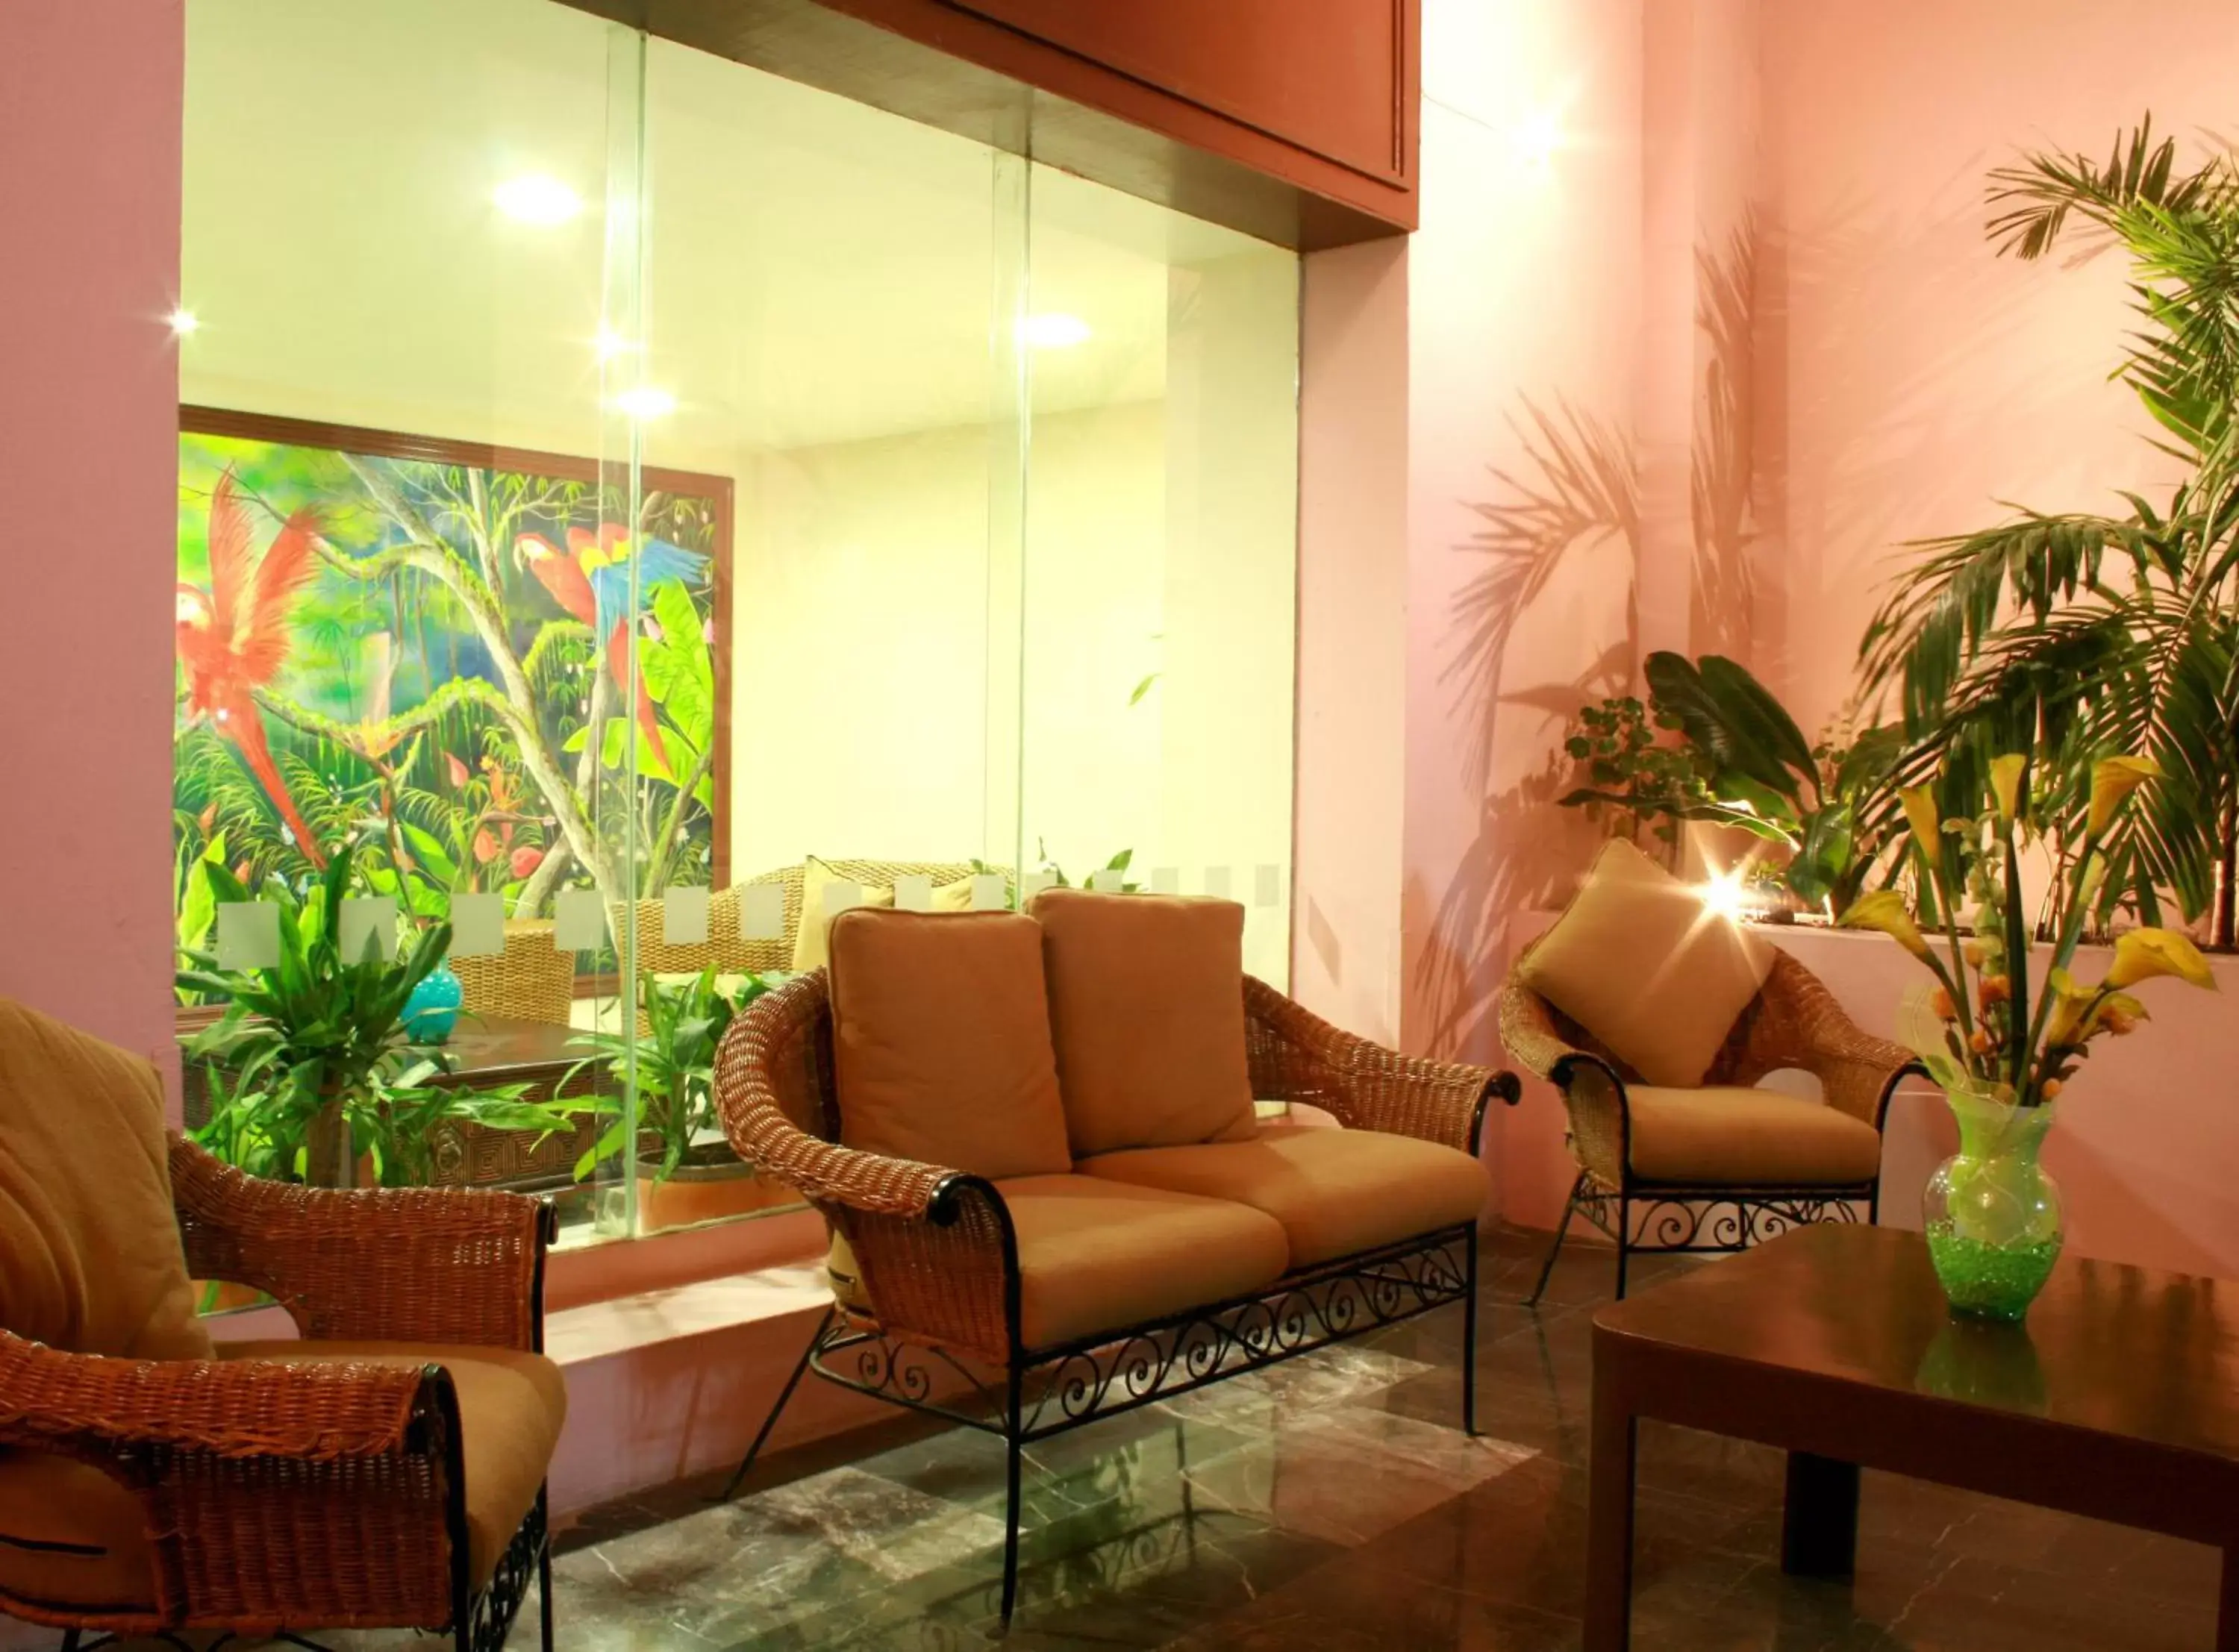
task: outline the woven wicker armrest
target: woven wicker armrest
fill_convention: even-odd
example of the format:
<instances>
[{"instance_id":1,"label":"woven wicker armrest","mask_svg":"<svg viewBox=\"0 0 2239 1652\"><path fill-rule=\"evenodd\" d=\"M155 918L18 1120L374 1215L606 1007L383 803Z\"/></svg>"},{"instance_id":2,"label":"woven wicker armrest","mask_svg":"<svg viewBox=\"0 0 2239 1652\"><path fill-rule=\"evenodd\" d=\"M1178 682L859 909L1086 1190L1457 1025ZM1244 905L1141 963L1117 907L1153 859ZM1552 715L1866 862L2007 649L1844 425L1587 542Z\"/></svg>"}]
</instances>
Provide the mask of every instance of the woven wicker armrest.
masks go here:
<instances>
[{"instance_id":1,"label":"woven wicker armrest","mask_svg":"<svg viewBox=\"0 0 2239 1652\"><path fill-rule=\"evenodd\" d=\"M10 1602L9 1610L35 1621L138 1632L205 1624L247 1630L289 1624L442 1623L450 1615L451 1557L446 1523L449 1429L456 1417L448 1377L439 1370L339 1363L294 1365L269 1361L136 1361L64 1353L0 1332L0 1445L56 1453L96 1467L142 1499L155 1574L156 1609L56 1616L30 1602Z\"/></svg>"},{"instance_id":2,"label":"woven wicker armrest","mask_svg":"<svg viewBox=\"0 0 2239 1652\"><path fill-rule=\"evenodd\" d=\"M143 1361L67 1353L0 1331L0 1441L13 1445L75 1446L74 1456L107 1455L144 1447L233 1458L267 1456L319 1462L391 1452L403 1448L424 1379L422 1371L405 1367L321 1362L297 1365L249 1360Z\"/></svg>"},{"instance_id":3,"label":"woven wicker armrest","mask_svg":"<svg viewBox=\"0 0 2239 1652\"><path fill-rule=\"evenodd\" d=\"M1514 1075L1494 1068L1405 1057L1335 1027L1264 983L1247 976L1245 989L1250 1071L1255 1097L1305 1103L1325 1109L1347 1127L1401 1135L1475 1152L1485 1107L1495 1097L1513 1105L1521 1092Z\"/></svg>"},{"instance_id":4,"label":"woven wicker armrest","mask_svg":"<svg viewBox=\"0 0 2239 1652\"><path fill-rule=\"evenodd\" d=\"M1604 1183L1614 1186L1621 1178L1628 1131L1628 1105L1623 1077L1602 1056L1568 1042L1545 999L1529 988L1512 981L1503 989L1498 1003L1498 1020L1505 1047L1525 1068L1557 1085L1564 1098L1572 1146L1583 1167Z\"/></svg>"},{"instance_id":5,"label":"woven wicker armrest","mask_svg":"<svg viewBox=\"0 0 2239 1652\"><path fill-rule=\"evenodd\" d=\"M1910 1073L1924 1075L1925 1070L1912 1052L1894 1042L1867 1033L1857 1025L1823 982L1784 953L1766 982L1766 996L1777 1001L1777 1024L1785 1037L1783 1049L1761 1053L1760 1058L1781 1058L1817 1076L1827 1102L1879 1129L1897 1078Z\"/></svg>"},{"instance_id":6,"label":"woven wicker armrest","mask_svg":"<svg viewBox=\"0 0 2239 1652\"><path fill-rule=\"evenodd\" d=\"M541 1345L542 1258L554 1222L548 1202L516 1194L456 1189L324 1190L260 1180L223 1164L192 1144L174 1137L170 1157L173 1196L190 1274L198 1278L236 1282L267 1291L289 1310L306 1337L497 1346L530 1351Z\"/></svg>"}]
</instances>

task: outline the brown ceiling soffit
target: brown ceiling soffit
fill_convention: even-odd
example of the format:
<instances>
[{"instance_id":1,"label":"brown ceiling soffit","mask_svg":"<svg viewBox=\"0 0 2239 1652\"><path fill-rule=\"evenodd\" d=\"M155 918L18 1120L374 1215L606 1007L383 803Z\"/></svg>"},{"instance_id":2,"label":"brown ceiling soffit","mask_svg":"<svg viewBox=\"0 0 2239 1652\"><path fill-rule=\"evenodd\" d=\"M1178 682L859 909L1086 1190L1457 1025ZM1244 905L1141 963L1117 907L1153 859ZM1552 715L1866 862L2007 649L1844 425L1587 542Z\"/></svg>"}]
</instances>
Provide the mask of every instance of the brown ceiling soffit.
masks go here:
<instances>
[{"instance_id":1,"label":"brown ceiling soffit","mask_svg":"<svg viewBox=\"0 0 2239 1652\"><path fill-rule=\"evenodd\" d=\"M1277 244L1308 251L1405 234L1417 223L1414 190L1385 184L1087 60L933 0L561 0L575 8L1045 163ZM1179 136L1143 123L1152 118L1182 129ZM1093 91L1095 105L1073 94Z\"/></svg>"}]
</instances>

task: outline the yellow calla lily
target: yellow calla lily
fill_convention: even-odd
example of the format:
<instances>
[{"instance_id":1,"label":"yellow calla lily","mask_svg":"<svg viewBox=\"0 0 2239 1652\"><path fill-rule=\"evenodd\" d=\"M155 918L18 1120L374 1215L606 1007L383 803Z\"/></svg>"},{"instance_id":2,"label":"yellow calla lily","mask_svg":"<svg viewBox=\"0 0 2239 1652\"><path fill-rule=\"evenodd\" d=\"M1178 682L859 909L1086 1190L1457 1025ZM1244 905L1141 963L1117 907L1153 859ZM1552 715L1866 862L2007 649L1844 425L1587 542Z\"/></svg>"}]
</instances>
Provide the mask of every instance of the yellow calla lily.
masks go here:
<instances>
[{"instance_id":1,"label":"yellow calla lily","mask_svg":"<svg viewBox=\"0 0 2239 1652\"><path fill-rule=\"evenodd\" d=\"M1993 759L1990 764L1990 783L1998 816L2002 822L2010 823L2016 819L2020 801L2020 788L2030 760L2025 754L2010 753Z\"/></svg>"},{"instance_id":2,"label":"yellow calla lily","mask_svg":"<svg viewBox=\"0 0 2239 1652\"><path fill-rule=\"evenodd\" d=\"M2175 976L2197 986L2214 989L2216 983L2207 962L2194 943L2181 932L2163 928L2143 927L2121 933L2115 943L2114 958L2103 985L2118 990L2158 976Z\"/></svg>"},{"instance_id":3,"label":"yellow calla lily","mask_svg":"<svg viewBox=\"0 0 2239 1652\"><path fill-rule=\"evenodd\" d=\"M1894 890L1881 890L1861 897L1837 919L1840 926L1874 929L1890 935L1911 953L1925 961L1931 956L1929 945L1907 907L1903 896Z\"/></svg>"},{"instance_id":4,"label":"yellow calla lily","mask_svg":"<svg viewBox=\"0 0 2239 1652\"><path fill-rule=\"evenodd\" d=\"M2084 1023L2085 1010L2097 994L2096 989L2080 985L2067 970L2056 968L2051 972L2048 982L2056 999L2046 1026L2045 1040L2048 1045L2056 1046L2080 1044L2088 1034Z\"/></svg>"},{"instance_id":5,"label":"yellow calla lily","mask_svg":"<svg viewBox=\"0 0 2239 1652\"><path fill-rule=\"evenodd\" d=\"M1900 788L1899 797L1913 837L1923 855L1933 863L1940 853L1940 821L1932 787L1925 786Z\"/></svg>"},{"instance_id":6,"label":"yellow calla lily","mask_svg":"<svg viewBox=\"0 0 2239 1652\"><path fill-rule=\"evenodd\" d=\"M2093 767L2087 833L2094 839L2103 834L2130 793L2147 780L2159 777L2163 772L2151 760L2137 756L2123 755L2100 760Z\"/></svg>"}]
</instances>

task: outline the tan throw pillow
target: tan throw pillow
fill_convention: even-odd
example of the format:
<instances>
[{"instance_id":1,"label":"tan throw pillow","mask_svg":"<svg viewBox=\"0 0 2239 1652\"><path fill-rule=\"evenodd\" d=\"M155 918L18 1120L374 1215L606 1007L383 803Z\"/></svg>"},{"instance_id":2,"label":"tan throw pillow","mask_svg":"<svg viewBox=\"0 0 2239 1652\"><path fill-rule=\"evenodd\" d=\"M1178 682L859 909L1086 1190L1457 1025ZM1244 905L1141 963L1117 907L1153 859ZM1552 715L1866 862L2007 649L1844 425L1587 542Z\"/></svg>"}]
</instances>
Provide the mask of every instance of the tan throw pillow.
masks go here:
<instances>
[{"instance_id":1,"label":"tan throw pillow","mask_svg":"<svg viewBox=\"0 0 2239 1652\"><path fill-rule=\"evenodd\" d=\"M1257 1130L1246 1052L1241 955L1244 908L1229 900L1051 889L1035 894L1026 910L1041 925L1060 1085L1073 1153L1078 1158L1115 1151L1250 1138Z\"/></svg>"},{"instance_id":2,"label":"tan throw pillow","mask_svg":"<svg viewBox=\"0 0 2239 1652\"><path fill-rule=\"evenodd\" d=\"M196 1317L171 1196L161 1085L151 1065L10 1000L0 999L0 1328L65 1351L140 1359L209 1358L212 1345Z\"/></svg>"},{"instance_id":3,"label":"tan throw pillow","mask_svg":"<svg viewBox=\"0 0 2239 1652\"><path fill-rule=\"evenodd\" d=\"M824 966L828 961L828 933L832 919L826 910L827 890L835 885L855 884L861 892L859 906L868 908L893 908L896 896L893 886L860 885L814 855L804 859L801 912L790 969L795 974ZM971 879L968 876L933 889L933 912L966 912L971 908Z\"/></svg>"},{"instance_id":4,"label":"tan throw pillow","mask_svg":"<svg viewBox=\"0 0 2239 1652\"><path fill-rule=\"evenodd\" d=\"M1700 1084L1737 1019L1757 992L1773 963L1774 949L1705 906L1698 893L1624 841L1606 843L1579 890L1557 923L1525 952L1516 969L1519 980L1594 1036L1653 1085L1689 1088Z\"/></svg>"},{"instance_id":5,"label":"tan throw pillow","mask_svg":"<svg viewBox=\"0 0 2239 1652\"><path fill-rule=\"evenodd\" d=\"M1030 919L1006 912L924 913L855 907L832 923L830 975L835 1084L845 1146L997 1178L1069 1172L1072 1164L1052 1045L1040 930Z\"/></svg>"}]
</instances>

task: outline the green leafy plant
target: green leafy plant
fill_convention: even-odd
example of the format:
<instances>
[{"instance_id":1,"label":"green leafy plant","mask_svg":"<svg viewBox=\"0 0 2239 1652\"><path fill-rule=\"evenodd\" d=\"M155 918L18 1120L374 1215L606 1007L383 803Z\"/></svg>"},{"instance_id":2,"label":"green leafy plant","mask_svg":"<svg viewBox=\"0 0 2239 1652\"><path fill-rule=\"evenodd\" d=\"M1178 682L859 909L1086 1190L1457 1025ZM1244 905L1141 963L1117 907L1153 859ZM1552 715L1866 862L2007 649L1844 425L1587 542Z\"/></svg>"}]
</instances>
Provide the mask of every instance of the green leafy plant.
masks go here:
<instances>
[{"instance_id":1,"label":"green leafy plant","mask_svg":"<svg viewBox=\"0 0 2239 1652\"><path fill-rule=\"evenodd\" d=\"M269 1094L273 1112L264 1129L275 1141L305 1144L305 1178L326 1186L342 1184L364 1144L356 1140L384 1083L394 1081L415 1061L402 1016L413 989L442 962L450 943L449 926L439 923L415 935L394 963L382 958L378 937L369 936L363 957L345 959L340 936L342 903L352 886L353 849L345 846L301 899L282 879L269 879L261 894L277 910L279 961L274 968L229 969L209 952L189 949L176 984L227 1005L220 1019L188 1043L186 1058L223 1065L236 1094ZM205 862L204 873L218 903L249 901L251 893L223 866Z\"/></svg>"},{"instance_id":2,"label":"green leafy plant","mask_svg":"<svg viewBox=\"0 0 2239 1652\"><path fill-rule=\"evenodd\" d=\"M1718 806L1707 788L1708 766L1692 743L1660 738L1659 730L1677 729L1678 722L1631 695L1618 695L1581 708L1565 740L1565 753L1580 765L1579 777L1584 782L1558 799L1559 806L1582 808L1592 818L1619 831L1637 845L1644 829L1664 846L1667 862L1676 853L1680 821L1714 817Z\"/></svg>"},{"instance_id":3,"label":"green leafy plant","mask_svg":"<svg viewBox=\"0 0 2239 1652\"><path fill-rule=\"evenodd\" d=\"M776 976L759 973L725 976L710 967L687 982L671 985L648 975L641 982L642 1032L596 1031L578 1036L575 1045L595 1052L570 1071L569 1079L587 1068L602 1064L619 1085L634 1078L640 1102L637 1131L653 1139L654 1152L641 1152L649 1161L658 1153L653 1179L665 1180L687 1161L700 1138L717 1125L712 1086L715 1053L736 1012L778 984ZM578 1181L588 1178L600 1162L621 1153L628 1141L628 1118L616 1118L575 1166Z\"/></svg>"},{"instance_id":4,"label":"green leafy plant","mask_svg":"<svg viewBox=\"0 0 2239 1652\"><path fill-rule=\"evenodd\" d=\"M1862 678L1868 693L1896 693L1910 741L1904 779L1979 792L1989 752L2031 751L2043 774L2043 830L2070 873L2082 864L2093 755L2108 751L2143 753L2161 772L2145 806L2126 813L2093 847L2110 866L2103 884L2152 926L2168 894L2189 922L2211 912L2210 941L2227 947L2239 938L2239 448L2231 412L2239 397L2239 163L2226 150L2181 171L2172 140L2154 143L2149 116L2101 163L2085 154L2040 151L1990 174L1989 236L1999 253L2036 261L2060 248L2118 249L2129 261L2136 328L2128 337L2120 376L2159 429L2153 441L2186 471L2163 504L2126 493L2127 514L2019 513L1993 528L1926 542L1924 557L1897 578L1861 642ZM2049 911L2037 929L2056 933L2061 914Z\"/></svg>"}]
</instances>

